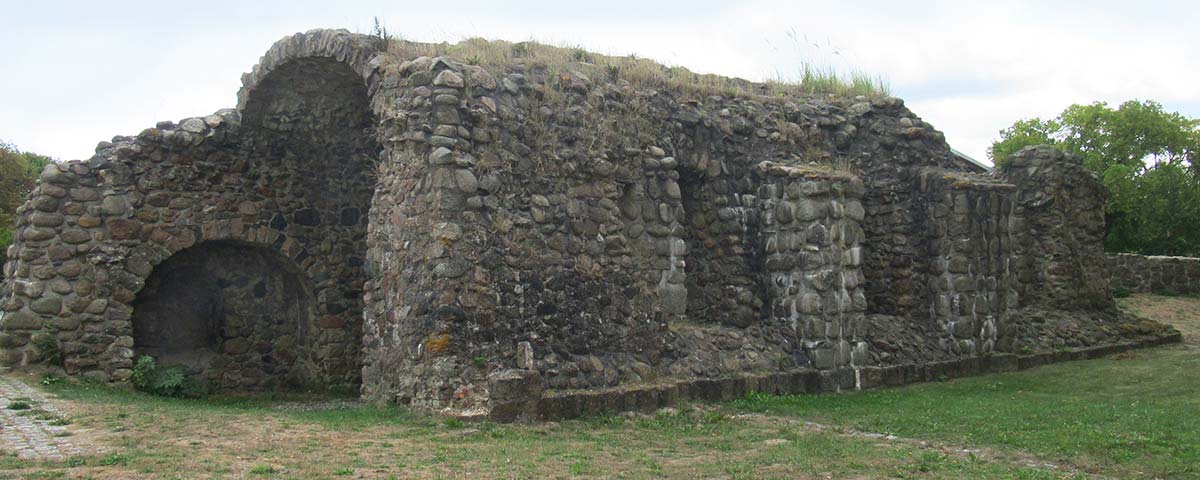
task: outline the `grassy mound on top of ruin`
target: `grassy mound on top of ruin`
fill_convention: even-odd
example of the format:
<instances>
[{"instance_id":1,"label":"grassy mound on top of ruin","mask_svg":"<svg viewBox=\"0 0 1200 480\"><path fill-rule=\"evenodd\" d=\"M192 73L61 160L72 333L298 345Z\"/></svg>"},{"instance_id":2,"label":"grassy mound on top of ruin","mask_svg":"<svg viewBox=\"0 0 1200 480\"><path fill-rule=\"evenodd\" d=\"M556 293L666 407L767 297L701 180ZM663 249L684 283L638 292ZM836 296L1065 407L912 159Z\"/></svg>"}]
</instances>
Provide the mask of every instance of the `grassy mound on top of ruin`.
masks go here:
<instances>
[{"instance_id":1,"label":"grassy mound on top of ruin","mask_svg":"<svg viewBox=\"0 0 1200 480\"><path fill-rule=\"evenodd\" d=\"M546 69L561 75L569 75L573 72L581 73L592 79L614 81L624 79L634 85L655 88L670 88L710 95L741 96L796 96L825 94L843 97L889 95L889 86L883 77L870 75L860 71L842 73L830 67L805 64L796 80L775 79L760 83L712 74L695 73L682 66L667 66L652 60L635 56L612 56L590 52L578 47L553 46L533 41L515 42L472 38L456 43L424 43L393 39L388 42L389 50L400 58L447 56L469 64L486 67L501 68L517 64Z\"/></svg>"}]
</instances>

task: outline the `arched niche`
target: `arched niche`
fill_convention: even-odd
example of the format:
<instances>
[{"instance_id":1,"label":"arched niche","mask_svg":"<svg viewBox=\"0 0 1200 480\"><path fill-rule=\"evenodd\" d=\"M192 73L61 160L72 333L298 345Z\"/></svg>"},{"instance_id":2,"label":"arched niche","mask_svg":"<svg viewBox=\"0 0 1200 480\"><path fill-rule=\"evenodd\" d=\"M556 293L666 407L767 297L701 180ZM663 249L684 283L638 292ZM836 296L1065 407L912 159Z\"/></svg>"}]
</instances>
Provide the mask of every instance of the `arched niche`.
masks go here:
<instances>
[{"instance_id":1,"label":"arched niche","mask_svg":"<svg viewBox=\"0 0 1200 480\"><path fill-rule=\"evenodd\" d=\"M272 213L267 227L281 233L274 246L286 252L291 244L304 246L305 254L292 257L311 277L317 320L314 341L323 346L313 361L332 385L347 387L357 384L361 373L361 328L368 211L375 188L374 169L381 151L374 133L375 120L370 109L368 94L363 78L348 64L326 56L296 57L275 65L248 91L242 113L242 134L249 165L250 191L268 199Z\"/></svg>"},{"instance_id":2,"label":"arched niche","mask_svg":"<svg viewBox=\"0 0 1200 480\"><path fill-rule=\"evenodd\" d=\"M177 364L186 366L188 371L218 388L233 389L256 389L305 384L316 375L311 360L317 344L314 340L316 302L305 275L293 261L269 248L245 242L225 241L206 241L177 253L156 266L133 302L132 322L135 354L154 356L159 364Z\"/></svg>"}]
</instances>

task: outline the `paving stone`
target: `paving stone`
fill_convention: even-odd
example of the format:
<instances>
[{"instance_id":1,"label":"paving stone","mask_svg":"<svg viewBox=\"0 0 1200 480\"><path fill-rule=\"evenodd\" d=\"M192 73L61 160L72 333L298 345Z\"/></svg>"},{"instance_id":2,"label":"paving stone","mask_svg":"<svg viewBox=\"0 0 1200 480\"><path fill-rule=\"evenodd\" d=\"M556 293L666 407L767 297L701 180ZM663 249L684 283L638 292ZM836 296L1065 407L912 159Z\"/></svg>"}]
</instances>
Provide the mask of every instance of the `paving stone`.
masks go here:
<instances>
[{"instance_id":1,"label":"paving stone","mask_svg":"<svg viewBox=\"0 0 1200 480\"><path fill-rule=\"evenodd\" d=\"M0 377L0 437L6 450L14 451L21 460L62 460L73 457L98 453L103 449L81 445L72 436L63 436L71 430L66 426L49 425L52 420L43 420L27 413L33 410L45 411L50 417L69 418L66 414L49 401L37 390L18 380L8 377ZM30 404L31 409L23 410L13 410L4 407L19 399Z\"/></svg>"}]
</instances>

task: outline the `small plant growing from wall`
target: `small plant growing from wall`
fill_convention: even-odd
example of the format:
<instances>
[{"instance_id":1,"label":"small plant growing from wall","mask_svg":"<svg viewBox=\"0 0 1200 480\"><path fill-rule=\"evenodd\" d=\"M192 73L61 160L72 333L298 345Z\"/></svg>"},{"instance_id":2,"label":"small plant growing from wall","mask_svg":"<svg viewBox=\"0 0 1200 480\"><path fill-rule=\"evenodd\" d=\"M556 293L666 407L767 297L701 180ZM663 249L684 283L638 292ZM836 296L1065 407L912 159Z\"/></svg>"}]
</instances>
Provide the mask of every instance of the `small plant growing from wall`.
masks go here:
<instances>
[{"instance_id":1,"label":"small plant growing from wall","mask_svg":"<svg viewBox=\"0 0 1200 480\"><path fill-rule=\"evenodd\" d=\"M55 366L62 366L63 362L63 357L57 341L52 335L42 335L34 337L33 341L43 362L48 365Z\"/></svg>"},{"instance_id":2,"label":"small plant growing from wall","mask_svg":"<svg viewBox=\"0 0 1200 480\"><path fill-rule=\"evenodd\" d=\"M131 378L132 383L138 390L156 395L171 397L188 398L194 398L202 396L206 393L206 388L201 382L187 374L184 365L158 365L154 357L147 355L140 356L134 366Z\"/></svg>"}]
</instances>

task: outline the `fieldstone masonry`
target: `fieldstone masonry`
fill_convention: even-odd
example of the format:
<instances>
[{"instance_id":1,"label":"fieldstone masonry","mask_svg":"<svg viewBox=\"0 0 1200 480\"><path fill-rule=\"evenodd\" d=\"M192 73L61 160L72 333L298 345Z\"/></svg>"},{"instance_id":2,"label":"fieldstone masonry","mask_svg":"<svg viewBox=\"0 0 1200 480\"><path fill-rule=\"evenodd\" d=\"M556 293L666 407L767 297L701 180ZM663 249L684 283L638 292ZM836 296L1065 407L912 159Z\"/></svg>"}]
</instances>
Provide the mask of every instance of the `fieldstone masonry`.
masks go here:
<instances>
[{"instance_id":1,"label":"fieldstone masonry","mask_svg":"<svg viewBox=\"0 0 1200 480\"><path fill-rule=\"evenodd\" d=\"M132 304L133 339L140 352L154 356L159 362L183 364L213 386L233 388L255 388L280 384L304 385L308 373L321 371L303 355L303 347L297 343L313 334L314 303L303 275L290 260L269 249L248 244L212 241L184 250L158 265Z\"/></svg>"},{"instance_id":2,"label":"fieldstone masonry","mask_svg":"<svg viewBox=\"0 0 1200 480\"><path fill-rule=\"evenodd\" d=\"M1096 352L1178 339L1177 332L1120 314L1112 305L1102 249L1104 189L1076 160L1044 146L1022 150L1008 167L987 175L961 171L940 133L891 98L768 95L765 86L742 83L749 92L731 96L692 85L629 80L618 68L523 61L487 68L444 57L401 58L377 38L321 29L284 38L244 78L237 109L171 123L100 144L93 159L48 167L20 213L0 295L0 364L22 369L60 353L66 372L116 382L128 381L136 354L184 364L216 387L360 386L363 397L453 413L506 419L571 415L594 408L644 408L683 397L718 398L748 389L778 392L860 388L1043 362L1036 352Z\"/></svg>"},{"instance_id":3,"label":"fieldstone masonry","mask_svg":"<svg viewBox=\"0 0 1200 480\"><path fill-rule=\"evenodd\" d=\"M920 175L920 190L927 195L924 223L928 232L928 276L930 296L929 314L941 330L941 347L960 354L994 352L1000 329L1006 326L1008 310L1020 306L1019 279L1012 274L1016 247L1013 220L1014 186L994 179L965 173L926 168Z\"/></svg>"},{"instance_id":4,"label":"fieldstone masonry","mask_svg":"<svg viewBox=\"0 0 1200 480\"><path fill-rule=\"evenodd\" d=\"M762 228L761 247L756 250L764 256L763 267L768 281L766 297L772 300L770 321L790 328L798 349L793 347L798 363L810 363L818 369L868 364L865 320L866 298L862 290L862 230L860 223L866 214L861 202L863 187L861 180L855 177L763 162L756 165L764 178L760 188Z\"/></svg>"},{"instance_id":5,"label":"fieldstone masonry","mask_svg":"<svg viewBox=\"0 0 1200 480\"><path fill-rule=\"evenodd\" d=\"M1110 283L1113 288L1122 288L1131 292L1144 293L1158 293L1167 292L1177 294L1187 294L1200 293L1200 258L1169 256L1150 256L1120 253L1107 255L1106 259L1110 276Z\"/></svg>"}]
</instances>

